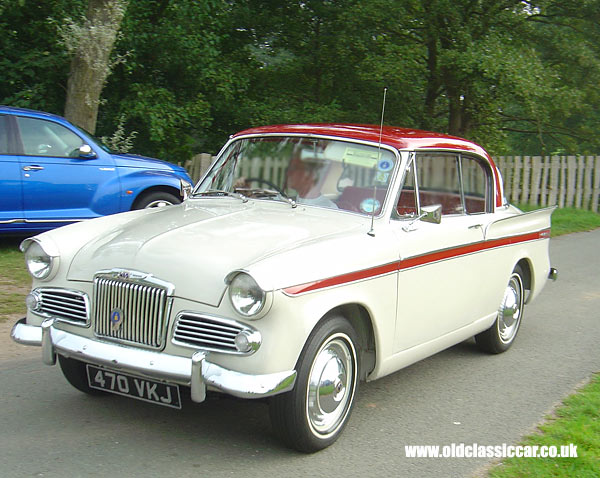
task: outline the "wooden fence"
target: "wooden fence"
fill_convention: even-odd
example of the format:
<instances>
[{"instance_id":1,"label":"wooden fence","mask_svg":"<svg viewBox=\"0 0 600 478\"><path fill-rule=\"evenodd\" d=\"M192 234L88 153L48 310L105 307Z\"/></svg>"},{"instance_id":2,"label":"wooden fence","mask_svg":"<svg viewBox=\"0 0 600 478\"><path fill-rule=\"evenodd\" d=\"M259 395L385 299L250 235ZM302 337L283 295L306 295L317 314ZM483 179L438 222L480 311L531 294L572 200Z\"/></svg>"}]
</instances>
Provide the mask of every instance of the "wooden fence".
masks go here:
<instances>
[{"instance_id":1,"label":"wooden fence","mask_svg":"<svg viewBox=\"0 0 600 478\"><path fill-rule=\"evenodd\" d=\"M505 195L509 202L538 205L542 207L556 205L560 207L573 207L591 210L595 212L599 212L600 190L600 156L501 156L494 159L503 176ZM196 183L215 158L209 154L203 153L196 156L182 164Z\"/></svg>"},{"instance_id":2,"label":"wooden fence","mask_svg":"<svg viewBox=\"0 0 600 478\"><path fill-rule=\"evenodd\" d=\"M502 174L504 182L504 191L509 202L547 206L557 205L561 208L566 207L573 207L591 210L595 212L599 211L600 185L600 156L509 156L493 158Z\"/></svg>"},{"instance_id":3,"label":"wooden fence","mask_svg":"<svg viewBox=\"0 0 600 478\"><path fill-rule=\"evenodd\" d=\"M199 180L208 169L216 157L211 155L207 153L195 154L191 159L179 164L185 168L192 179L195 185Z\"/></svg>"}]
</instances>

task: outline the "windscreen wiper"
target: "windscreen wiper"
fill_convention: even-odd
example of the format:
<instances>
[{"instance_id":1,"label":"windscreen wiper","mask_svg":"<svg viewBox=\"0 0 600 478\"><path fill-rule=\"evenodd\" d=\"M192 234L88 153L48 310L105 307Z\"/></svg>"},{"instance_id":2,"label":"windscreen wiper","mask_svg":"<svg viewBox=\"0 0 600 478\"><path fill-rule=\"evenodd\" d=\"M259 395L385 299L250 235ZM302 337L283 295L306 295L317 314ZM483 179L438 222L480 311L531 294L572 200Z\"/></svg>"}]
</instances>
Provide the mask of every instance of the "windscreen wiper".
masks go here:
<instances>
[{"instance_id":1,"label":"windscreen wiper","mask_svg":"<svg viewBox=\"0 0 600 478\"><path fill-rule=\"evenodd\" d=\"M248 202L248 197L238 192L233 192L222 190L213 189L210 190L198 192L192 195L192 197L196 197L200 196L205 197L233 197L241 200L245 203Z\"/></svg>"},{"instance_id":2,"label":"windscreen wiper","mask_svg":"<svg viewBox=\"0 0 600 478\"><path fill-rule=\"evenodd\" d=\"M288 202L294 209L297 205L296 201L291 198L281 191L273 189L251 188L236 188L236 192L241 191L241 195L245 197L266 198L280 198L287 202Z\"/></svg>"}]
</instances>

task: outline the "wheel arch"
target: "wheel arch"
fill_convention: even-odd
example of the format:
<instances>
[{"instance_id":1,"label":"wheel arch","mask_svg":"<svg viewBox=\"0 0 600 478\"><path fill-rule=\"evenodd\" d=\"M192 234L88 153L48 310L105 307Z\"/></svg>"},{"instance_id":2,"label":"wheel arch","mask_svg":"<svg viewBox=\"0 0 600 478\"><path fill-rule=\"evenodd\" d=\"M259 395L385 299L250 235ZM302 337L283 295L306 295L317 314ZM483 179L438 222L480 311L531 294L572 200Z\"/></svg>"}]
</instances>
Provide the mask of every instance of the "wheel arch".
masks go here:
<instances>
[{"instance_id":1,"label":"wheel arch","mask_svg":"<svg viewBox=\"0 0 600 478\"><path fill-rule=\"evenodd\" d=\"M531 262L528 258L522 258L516 263L515 268L519 266L523 274L522 281L523 279L523 286L526 291L525 303L528 303L535 283L533 273L533 266Z\"/></svg>"},{"instance_id":2,"label":"wheel arch","mask_svg":"<svg viewBox=\"0 0 600 478\"><path fill-rule=\"evenodd\" d=\"M157 185L153 186L150 186L138 192L133 201L131 205L131 209L136 209L136 207L143 198L148 195L157 192L163 192L171 194L176 197L180 197L180 193L179 189L166 185Z\"/></svg>"},{"instance_id":3,"label":"wheel arch","mask_svg":"<svg viewBox=\"0 0 600 478\"><path fill-rule=\"evenodd\" d=\"M360 343L358 345L360 349L360 380L366 380L367 377L375 367L376 361L376 339L371 315L364 305L356 303L349 303L347 304L339 305L328 311L317 323L314 328L331 317L336 316L340 316L346 319L352 326L358 335Z\"/></svg>"}]
</instances>

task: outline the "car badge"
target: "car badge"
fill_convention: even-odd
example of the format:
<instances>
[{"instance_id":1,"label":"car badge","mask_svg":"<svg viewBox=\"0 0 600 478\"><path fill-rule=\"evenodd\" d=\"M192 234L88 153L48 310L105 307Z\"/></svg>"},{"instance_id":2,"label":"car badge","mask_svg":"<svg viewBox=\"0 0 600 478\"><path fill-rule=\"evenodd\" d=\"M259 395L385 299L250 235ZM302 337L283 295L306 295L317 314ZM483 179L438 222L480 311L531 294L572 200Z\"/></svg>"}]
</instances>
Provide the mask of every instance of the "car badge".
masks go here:
<instances>
[{"instance_id":1,"label":"car badge","mask_svg":"<svg viewBox=\"0 0 600 478\"><path fill-rule=\"evenodd\" d=\"M110 317L111 327L113 331L113 332L117 332L120 328L122 324L124 319L124 315L122 310L118 308L116 308L111 311Z\"/></svg>"},{"instance_id":2,"label":"car badge","mask_svg":"<svg viewBox=\"0 0 600 478\"><path fill-rule=\"evenodd\" d=\"M126 271L119 271L118 274L118 278L125 279L129 279L130 277L130 273Z\"/></svg>"}]
</instances>

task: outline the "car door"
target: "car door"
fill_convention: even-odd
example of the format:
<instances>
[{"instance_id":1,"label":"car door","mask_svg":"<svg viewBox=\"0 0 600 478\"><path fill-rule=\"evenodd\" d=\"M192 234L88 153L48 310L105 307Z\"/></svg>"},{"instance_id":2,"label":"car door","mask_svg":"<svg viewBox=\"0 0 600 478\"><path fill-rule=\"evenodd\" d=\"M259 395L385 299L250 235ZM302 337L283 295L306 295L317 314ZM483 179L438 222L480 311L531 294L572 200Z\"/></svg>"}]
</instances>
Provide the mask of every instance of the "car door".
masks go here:
<instances>
[{"instance_id":1,"label":"car door","mask_svg":"<svg viewBox=\"0 0 600 478\"><path fill-rule=\"evenodd\" d=\"M27 222L33 223L73 221L115 212L119 210L120 190L118 177L114 162L109 155L101 155L89 158L80 157L79 147L86 142L73 130L51 120L31 117L17 116L16 121L20 135L23 153L19 159L23 177L23 198L24 216Z\"/></svg>"},{"instance_id":2,"label":"car door","mask_svg":"<svg viewBox=\"0 0 600 478\"><path fill-rule=\"evenodd\" d=\"M15 143L13 131L11 124L11 117L8 115L0 115L0 229L12 228L11 224L22 222L23 218L22 201L22 193L21 176L19 158L15 153Z\"/></svg>"},{"instance_id":3,"label":"car door","mask_svg":"<svg viewBox=\"0 0 600 478\"><path fill-rule=\"evenodd\" d=\"M396 352L431 342L454 333L475 321L489 315L495 296L485 289L486 277L493 272L479 253L483 251L484 229L491 216L493 183L489 167L482 160L441 152L415 155L407 171L403 188L399 197L397 219L392 225L398 238L399 249L398 298L397 319L394 346ZM440 205L442 214L440 224L422 221L417 218L423 206Z\"/></svg>"}]
</instances>

